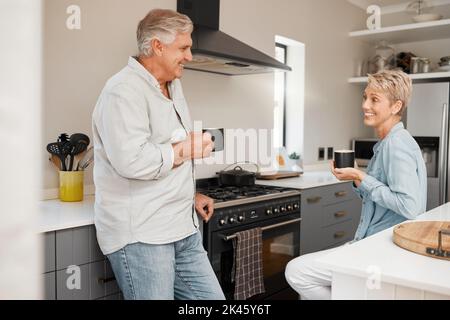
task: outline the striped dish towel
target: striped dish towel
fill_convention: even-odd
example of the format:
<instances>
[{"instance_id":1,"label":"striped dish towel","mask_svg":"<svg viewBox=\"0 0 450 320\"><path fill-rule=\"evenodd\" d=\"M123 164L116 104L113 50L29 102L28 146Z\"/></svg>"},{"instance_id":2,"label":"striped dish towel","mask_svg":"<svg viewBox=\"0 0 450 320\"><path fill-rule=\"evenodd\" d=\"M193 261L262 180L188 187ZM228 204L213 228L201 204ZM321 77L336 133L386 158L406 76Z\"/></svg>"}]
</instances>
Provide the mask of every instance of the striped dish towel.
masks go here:
<instances>
[{"instance_id":1,"label":"striped dish towel","mask_svg":"<svg viewBox=\"0 0 450 320\"><path fill-rule=\"evenodd\" d=\"M233 241L235 261L233 266L235 285L234 300L245 300L255 295L260 294L265 292L263 275L262 252L262 231L260 227L236 233L237 237Z\"/></svg>"}]
</instances>

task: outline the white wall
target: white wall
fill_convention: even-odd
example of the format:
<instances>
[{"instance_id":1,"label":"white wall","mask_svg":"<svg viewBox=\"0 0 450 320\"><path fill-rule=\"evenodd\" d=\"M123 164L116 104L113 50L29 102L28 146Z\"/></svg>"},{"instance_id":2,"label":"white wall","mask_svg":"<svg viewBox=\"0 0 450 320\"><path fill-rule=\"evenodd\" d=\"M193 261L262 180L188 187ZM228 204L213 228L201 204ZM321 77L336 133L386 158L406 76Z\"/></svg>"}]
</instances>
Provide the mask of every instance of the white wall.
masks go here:
<instances>
[{"instance_id":1,"label":"white wall","mask_svg":"<svg viewBox=\"0 0 450 320\"><path fill-rule=\"evenodd\" d=\"M41 152L39 145L40 138L41 78L41 25L42 21L40 0L1 0L0 5L0 38L1 42L0 59L0 144L1 151L0 168L0 299L38 299L42 297L41 273L42 269L42 247L36 232L37 206L40 175L39 156Z\"/></svg>"},{"instance_id":2,"label":"white wall","mask_svg":"<svg viewBox=\"0 0 450 320\"><path fill-rule=\"evenodd\" d=\"M347 85L347 77L351 76L353 60L366 56L367 46L347 37L349 31L356 30L364 26L365 14L344 0L222 0L221 5L221 30L273 56L275 35L285 36L306 44L305 109L304 146L306 163L315 163L318 146L348 146L351 138L368 134L363 126L360 110L360 93L355 86ZM59 133L81 131L91 135L90 117L97 98L106 80L126 64L127 56L135 53L135 29L139 20L152 8L160 7L176 9L176 0L45 0L45 50L44 54L45 80L44 102L45 106L42 157L47 158L44 148L47 142L55 139ZM206 127L242 128L260 128L271 129L273 125L273 75L260 75L229 77L190 71L186 71L183 81L184 91L190 106L193 119L201 119ZM80 5L82 12L82 30L70 31L65 28L66 8L72 4ZM45 173L44 188L56 188L58 184L57 175L53 168L46 162L43 169ZM199 178L212 176L224 166L199 166L197 172ZM90 170L85 183L93 183Z\"/></svg>"}]
</instances>

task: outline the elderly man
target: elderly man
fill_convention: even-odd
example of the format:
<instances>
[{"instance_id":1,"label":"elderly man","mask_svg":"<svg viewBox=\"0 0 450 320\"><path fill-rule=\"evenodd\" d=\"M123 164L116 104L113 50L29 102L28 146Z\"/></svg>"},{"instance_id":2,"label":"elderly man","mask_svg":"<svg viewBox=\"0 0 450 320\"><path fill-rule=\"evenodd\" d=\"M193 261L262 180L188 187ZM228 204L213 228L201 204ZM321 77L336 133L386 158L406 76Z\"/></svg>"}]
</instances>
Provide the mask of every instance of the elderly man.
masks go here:
<instances>
[{"instance_id":1,"label":"elderly man","mask_svg":"<svg viewBox=\"0 0 450 320\"><path fill-rule=\"evenodd\" d=\"M95 219L98 240L103 253L108 257L119 285L126 299L225 299L203 247L196 211L207 222L213 213L213 200L195 192L193 160L209 156L213 147L210 135L192 132L190 116L179 79L182 75L184 64L192 59L191 50L193 25L188 17L174 11L157 9L152 11L138 24L137 35L139 56L129 58L128 65L108 81L99 98L93 114L93 127L95 151L94 181L96 186Z\"/></svg>"}]
</instances>

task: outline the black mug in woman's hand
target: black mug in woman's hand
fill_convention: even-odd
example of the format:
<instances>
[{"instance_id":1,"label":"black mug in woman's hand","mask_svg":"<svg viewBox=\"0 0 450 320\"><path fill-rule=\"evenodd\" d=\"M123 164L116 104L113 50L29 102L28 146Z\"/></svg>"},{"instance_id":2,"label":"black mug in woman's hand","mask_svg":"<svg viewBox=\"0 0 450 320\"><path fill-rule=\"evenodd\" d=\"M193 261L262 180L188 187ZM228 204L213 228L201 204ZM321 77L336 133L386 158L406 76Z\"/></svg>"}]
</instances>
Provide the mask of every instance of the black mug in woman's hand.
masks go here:
<instances>
[{"instance_id":1,"label":"black mug in woman's hand","mask_svg":"<svg viewBox=\"0 0 450 320\"><path fill-rule=\"evenodd\" d=\"M340 169L343 168L354 168L355 156L355 155L354 151L350 150L336 150L334 154L335 163L335 167Z\"/></svg>"}]
</instances>

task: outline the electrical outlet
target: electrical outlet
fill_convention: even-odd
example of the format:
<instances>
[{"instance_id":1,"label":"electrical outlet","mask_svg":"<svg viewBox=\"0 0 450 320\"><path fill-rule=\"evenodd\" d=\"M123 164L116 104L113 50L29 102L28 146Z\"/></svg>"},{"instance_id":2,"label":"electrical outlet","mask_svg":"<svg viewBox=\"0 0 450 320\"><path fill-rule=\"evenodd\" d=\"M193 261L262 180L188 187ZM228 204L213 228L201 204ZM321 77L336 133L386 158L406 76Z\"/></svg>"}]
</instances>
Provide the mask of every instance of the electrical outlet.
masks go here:
<instances>
[{"instance_id":1,"label":"electrical outlet","mask_svg":"<svg viewBox=\"0 0 450 320\"><path fill-rule=\"evenodd\" d=\"M318 160L321 161L325 160L325 148L321 147L319 147L318 152Z\"/></svg>"},{"instance_id":2,"label":"electrical outlet","mask_svg":"<svg viewBox=\"0 0 450 320\"><path fill-rule=\"evenodd\" d=\"M334 158L334 148L332 147L328 147L327 150L327 159L329 160L333 160Z\"/></svg>"}]
</instances>

